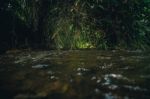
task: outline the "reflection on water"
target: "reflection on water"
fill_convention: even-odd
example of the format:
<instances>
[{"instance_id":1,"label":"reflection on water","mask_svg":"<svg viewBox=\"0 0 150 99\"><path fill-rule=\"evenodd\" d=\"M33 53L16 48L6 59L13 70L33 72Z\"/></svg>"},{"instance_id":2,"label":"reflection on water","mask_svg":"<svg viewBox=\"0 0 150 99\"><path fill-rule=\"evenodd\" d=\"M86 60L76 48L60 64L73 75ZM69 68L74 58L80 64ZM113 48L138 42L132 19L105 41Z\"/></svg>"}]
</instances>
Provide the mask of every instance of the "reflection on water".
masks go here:
<instances>
[{"instance_id":1,"label":"reflection on water","mask_svg":"<svg viewBox=\"0 0 150 99\"><path fill-rule=\"evenodd\" d=\"M150 85L149 87L150 79L150 55L148 52L134 51L116 51L118 50L110 51L99 51L95 50L83 51L76 50L74 51L43 51L33 52L11 53L7 54L0 57L0 98L5 99L150 99Z\"/></svg>"}]
</instances>

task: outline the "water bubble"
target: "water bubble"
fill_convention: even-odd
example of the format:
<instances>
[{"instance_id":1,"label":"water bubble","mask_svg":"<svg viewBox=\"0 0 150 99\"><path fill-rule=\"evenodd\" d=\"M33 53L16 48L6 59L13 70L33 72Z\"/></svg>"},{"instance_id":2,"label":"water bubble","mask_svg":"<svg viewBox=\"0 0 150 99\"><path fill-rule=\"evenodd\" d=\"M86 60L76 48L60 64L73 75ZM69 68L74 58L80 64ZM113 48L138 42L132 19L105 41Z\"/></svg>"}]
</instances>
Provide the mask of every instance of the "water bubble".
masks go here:
<instances>
[{"instance_id":1,"label":"water bubble","mask_svg":"<svg viewBox=\"0 0 150 99\"><path fill-rule=\"evenodd\" d=\"M99 78L96 82L96 83L100 83L101 81Z\"/></svg>"},{"instance_id":2,"label":"water bubble","mask_svg":"<svg viewBox=\"0 0 150 99\"><path fill-rule=\"evenodd\" d=\"M50 76L50 79L54 79L56 77L54 76Z\"/></svg>"},{"instance_id":3,"label":"water bubble","mask_svg":"<svg viewBox=\"0 0 150 99\"><path fill-rule=\"evenodd\" d=\"M49 79L59 79L59 78L53 75L49 77L51 78Z\"/></svg>"},{"instance_id":4,"label":"water bubble","mask_svg":"<svg viewBox=\"0 0 150 99\"><path fill-rule=\"evenodd\" d=\"M80 76L83 74L80 72L78 72L77 75Z\"/></svg>"},{"instance_id":5,"label":"water bubble","mask_svg":"<svg viewBox=\"0 0 150 99\"><path fill-rule=\"evenodd\" d=\"M88 71L88 69L84 68L77 68L77 71Z\"/></svg>"},{"instance_id":6,"label":"water bubble","mask_svg":"<svg viewBox=\"0 0 150 99\"><path fill-rule=\"evenodd\" d=\"M106 79L110 77L119 79L124 78L126 78L119 74L106 74L104 77L104 79Z\"/></svg>"},{"instance_id":7,"label":"water bubble","mask_svg":"<svg viewBox=\"0 0 150 99\"><path fill-rule=\"evenodd\" d=\"M96 80L96 76L94 76L90 79L92 80Z\"/></svg>"},{"instance_id":8,"label":"water bubble","mask_svg":"<svg viewBox=\"0 0 150 99\"><path fill-rule=\"evenodd\" d=\"M116 99L113 95L112 97L112 93L107 93L103 96L105 96L105 99Z\"/></svg>"},{"instance_id":9,"label":"water bubble","mask_svg":"<svg viewBox=\"0 0 150 99\"><path fill-rule=\"evenodd\" d=\"M118 86L116 85L111 85L107 87L110 88L108 89L114 90L118 88Z\"/></svg>"},{"instance_id":10,"label":"water bubble","mask_svg":"<svg viewBox=\"0 0 150 99\"><path fill-rule=\"evenodd\" d=\"M100 91L97 87L96 89L95 87L94 92L98 94L99 92L100 94Z\"/></svg>"},{"instance_id":11,"label":"water bubble","mask_svg":"<svg viewBox=\"0 0 150 99\"><path fill-rule=\"evenodd\" d=\"M31 67L35 69L40 68L38 69L48 67L48 65L46 64L39 64Z\"/></svg>"},{"instance_id":12,"label":"water bubble","mask_svg":"<svg viewBox=\"0 0 150 99\"><path fill-rule=\"evenodd\" d=\"M124 85L125 88L136 91L147 91L147 89L141 88L138 86L136 86Z\"/></svg>"},{"instance_id":13,"label":"water bubble","mask_svg":"<svg viewBox=\"0 0 150 99\"><path fill-rule=\"evenodd\" d=\"M73 79L70 79L71 84L73 81Z\"/></svg>"}]
</instances>

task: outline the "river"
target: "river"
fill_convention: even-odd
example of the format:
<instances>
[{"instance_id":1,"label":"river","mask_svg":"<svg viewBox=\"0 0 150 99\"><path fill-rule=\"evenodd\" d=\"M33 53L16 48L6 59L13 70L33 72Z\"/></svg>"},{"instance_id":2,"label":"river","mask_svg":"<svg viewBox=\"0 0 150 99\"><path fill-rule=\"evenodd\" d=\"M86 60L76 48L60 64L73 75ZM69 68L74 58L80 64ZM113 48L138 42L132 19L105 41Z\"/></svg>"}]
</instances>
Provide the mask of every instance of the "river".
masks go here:
<instances>
[{"instance_id":1,"label":"river","mask_svg":"<svg viewBox=\"0 0 150 99\"><path fill-rule=\"evenodd\" d=\"M123 51L115 50L109 51L87 50L71 50L69 51L28 51L12 53L7 53L0 56L0 99L150 99L150 52L134 51Z\"/></svg>"}]
</instances>

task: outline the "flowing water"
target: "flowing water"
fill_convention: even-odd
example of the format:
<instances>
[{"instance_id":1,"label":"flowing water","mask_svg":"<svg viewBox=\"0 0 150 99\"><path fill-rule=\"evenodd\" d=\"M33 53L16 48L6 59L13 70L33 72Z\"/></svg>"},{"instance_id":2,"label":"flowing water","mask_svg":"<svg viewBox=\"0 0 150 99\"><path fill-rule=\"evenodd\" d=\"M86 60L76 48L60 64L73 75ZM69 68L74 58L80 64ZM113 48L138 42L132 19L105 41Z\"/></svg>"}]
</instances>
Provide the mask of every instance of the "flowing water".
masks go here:
<instances>
[{"instance_id":1,"label":"flowing water","mask_svg":"<svg viewBox=\"0 0 150 99\"><path fill-rule=\"evenodd\" d=\"M4 55L0 56L0 99L150 99L150 52L134 51L116 51L118 50L108 51L87 50L85 51L75 50L73 51L39 51L8 53Z\"/></svg>"}]
</instances>

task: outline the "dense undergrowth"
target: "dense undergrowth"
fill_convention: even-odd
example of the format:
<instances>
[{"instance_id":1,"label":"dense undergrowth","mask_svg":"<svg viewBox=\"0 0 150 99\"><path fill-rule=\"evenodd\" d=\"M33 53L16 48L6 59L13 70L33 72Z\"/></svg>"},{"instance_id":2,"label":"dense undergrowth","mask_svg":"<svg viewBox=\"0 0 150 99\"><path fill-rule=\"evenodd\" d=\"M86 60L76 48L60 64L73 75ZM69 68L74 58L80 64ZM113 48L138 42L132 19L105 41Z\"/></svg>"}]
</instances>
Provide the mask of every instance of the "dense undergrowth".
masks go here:
<instances>
[{"instance_id":1,"label":"dense undergrowth","mask_svg":"<svg viewBox=\"0 0 150 99\"><path fill-rule=\"evenodd\" d=\"M0 37L0 42L1 50L12 48L42 48L63 49L79 49L86 48L109 49L123 48L128 49L148 49L150 45L150 15L149 17L150 9L150 0L2 0L0 3L0 22L1 20L0 27L1 27L0 32L1 32Z\"/></svg>"}]
</instances>

